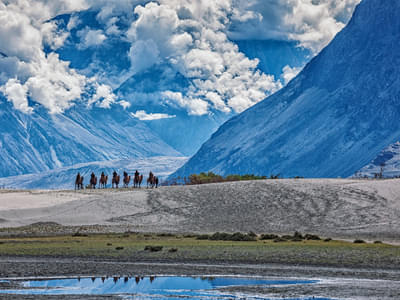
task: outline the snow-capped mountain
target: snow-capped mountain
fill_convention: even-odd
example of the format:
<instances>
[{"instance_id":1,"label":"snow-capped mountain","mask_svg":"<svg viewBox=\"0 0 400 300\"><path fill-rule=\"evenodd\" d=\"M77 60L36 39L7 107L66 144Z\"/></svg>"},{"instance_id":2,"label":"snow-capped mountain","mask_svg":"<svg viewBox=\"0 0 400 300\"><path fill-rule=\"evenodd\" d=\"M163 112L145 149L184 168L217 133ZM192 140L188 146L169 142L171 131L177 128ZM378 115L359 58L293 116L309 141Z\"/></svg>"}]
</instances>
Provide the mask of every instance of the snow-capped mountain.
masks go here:
<instances>
[{"instance_id":1,"label":"snow-capped mountain","mask_svg":"<svg viewBox=\"0 0 400 300\"><path fill-rule=\"evenodd\" d=\"M222 175L233 173L280 174L285 177L299 176L310 177L348 177L374 159L382 149L398 140L400 135L400 44L399 40L400 16L400 2L396 0L383 1L377 0L364 0L358 5L350 22L334 39L330 44L305 67L301 73L284 88L270 97L226 122L174 176L181 176L204 171L213 171Z\"/></svg>"},{"instance_id":2,"label":"snow-capped mountain","mask_svg":"<svg viewBox=\"0 0 400 300\"><path fill-rule=\"evenodd\" d=\"M398 141L387 147L383 150L367 165L355 173L352 177L364 177L373 178L382 175L382 177L387 178L397 177L400 176L400 142Z\"/></svg>"},{"instance_id":3,"label":"snow-capped mountain","mask_svg":"<svg viewBox=\"0 0 400 300\"><path fill-rule=\"evenodd\" d=\"M90 175L93 171L99 179L102 171L108 176L108 187L111 187L111 177L114 170L122 176L124 170L132 177L135 171L137 170L144 175L144 181L141 185L145 186L148 173L151 171L162 180L184 164L188 159L185 157L171 157L163 156L161 157L140 158L132 159L121 159L77 164L70 166L46 171L39 174L30 174L0 178L0 188L13 189L73 189L76 176L78 172L84 177L84 186L89 185ZM133 185L131 181L129 186Z\"/></svg>"},{"instance_id":4,"label":"snow-capped mountain","mask_svg":"<svg viewBox=\"0 0 400 300\"><path fill-rule=\"evenodd\" d=\"M40 172L52 169L84 162L145 157L165 155L176 156L182 155L165 143L142 122L134 118L121 108L115 107L110 110L94 107L90 109L83 105L76 106L63 114L50 114L38 104L35 108L35 112L31 114L25 114L14 109L11 103L0 97L0 147L1 151L0 168L0 177Z\"/></svg>"}]
</instances>

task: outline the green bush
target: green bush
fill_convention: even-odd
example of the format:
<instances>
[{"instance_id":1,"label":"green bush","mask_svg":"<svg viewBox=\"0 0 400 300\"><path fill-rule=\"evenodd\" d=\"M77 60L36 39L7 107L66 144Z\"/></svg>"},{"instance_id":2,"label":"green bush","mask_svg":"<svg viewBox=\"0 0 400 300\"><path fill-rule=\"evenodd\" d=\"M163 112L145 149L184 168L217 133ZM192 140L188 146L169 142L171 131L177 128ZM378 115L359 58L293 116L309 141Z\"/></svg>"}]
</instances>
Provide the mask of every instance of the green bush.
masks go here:
<instances>
[{"instance_id":1,"label":"green bush","mask_svg":"<svg viewBox=\"0 0 400 300\"><path fill-rule=\"evenodd\" d=\"M274 234L261 234L260 239L261 240L273 240L279 238L279 236Z\"/></svg>"},{"instance_id":2,"label":"green bush","mask_svg":"<svg viewBox=\"0 0 400 300\"><path fill-rule=\"evenodd\" d=\"M307 240L321 240L321 238L317 235L309 234L305 234L304 238Z\"/></svg>"},{"instance_id":3,"label":"green bush","mask_svg":"<svg viewBox=\"0 0 400 300\"><path fill-rule=\"evenodd\" d=\"M234 174L228 175L225 177L216 174L212 172L208 172L208 173L203 172L199 174L193 174L188 177L185 181L184 180L185 184L194 185L210 183L229 182L245 180L258 180L267 179L267 177L265 176L259 176L252 174L248 174L242 175Z\"/></svg>"},{"instance_id":4,"label":"green bush","mask_svg":"<svg viewBox=\"0 0 400 300\"><path fill-rule=\"evenodd\" d=\"M358 244L367 243L365 241L360 239L356 239L356 241L355 239L353 243Z\"/></svg>"},{"instance_id":5,"label":"green bush","mask_svg":"<svg viewBox=\"0 0 400 300\"><path fill-rule=\"evenodd\" d=\"M210 236L206 234L201 234L203 235L198 235L196 239L199 240L206 240L210 239Z\"/></svg>"}]
</instances>

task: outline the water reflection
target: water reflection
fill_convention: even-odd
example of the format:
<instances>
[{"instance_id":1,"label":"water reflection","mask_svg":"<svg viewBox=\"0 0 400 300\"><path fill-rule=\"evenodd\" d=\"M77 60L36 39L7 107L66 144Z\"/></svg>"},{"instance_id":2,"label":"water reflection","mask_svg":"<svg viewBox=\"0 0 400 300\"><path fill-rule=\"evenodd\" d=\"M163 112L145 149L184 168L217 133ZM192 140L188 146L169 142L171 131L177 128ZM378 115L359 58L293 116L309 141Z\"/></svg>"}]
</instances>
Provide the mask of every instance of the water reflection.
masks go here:
<instances>
[{"instance_id":1,"label":"water reflection","mask_svg":"<svg viewBox=\"0 0 400 300\"><path fill-rule=\"evenodd\" d=\"M25 281L21 282L21 289L11 290L0 290L0 293L16 294L45 295L72 295L76 294L93 295L124 295L129 298L129 295L135 295L134 299L149 299L153 300L162 299L180 299L183 297L193 299L238 299L244 296L229 295L216 291L215 289L233 286L262 285L282 285L305 284L312 284L318 282L313 280L271 280L252 278L224 277L158 277L154 276L146 277L115 277L61 279L41 280ZM250 297L245 299L266 299L264 298Z\"/></svg>"}]
</instances>

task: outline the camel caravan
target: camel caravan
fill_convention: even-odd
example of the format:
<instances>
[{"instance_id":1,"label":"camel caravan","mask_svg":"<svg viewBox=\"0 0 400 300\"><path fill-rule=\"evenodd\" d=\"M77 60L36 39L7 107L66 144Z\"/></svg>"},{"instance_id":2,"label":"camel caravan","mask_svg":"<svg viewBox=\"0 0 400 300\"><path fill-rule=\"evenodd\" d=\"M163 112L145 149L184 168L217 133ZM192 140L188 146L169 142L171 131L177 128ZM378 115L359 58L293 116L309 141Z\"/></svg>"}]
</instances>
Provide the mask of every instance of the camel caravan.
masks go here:
<instances>
[{"instance_id":1,"label":"camel caravan","mask_svg":"<svg viewBox=\"0 0 400 300\"><path fill-rule=\"evenodd\" d=\"M86 189L96 189L96 185L100 190L100 188L105 189L107 188L108 180L108 175L104 174L104 172L101 173L99 180L96 175L92 172L90 176L90 179L89 183L86 187ZM147 180L147 188L157 188L159 185L159 180L157 176L155 176L150 170ZM132 188L140 188L143 181L143 174L140 174L137 169L132 179ZM120 176L115 170L112 175L111 184L111 188L119 189L120 180ZM84 180L84 176L81 176L79 172L76 177L75 184L75 190L81 190L85 189L83 182ZM131 177L128 173L124 171L123 176L122 183L124 188L128 188L131 182Z\"/></svg>"}]
</instances>

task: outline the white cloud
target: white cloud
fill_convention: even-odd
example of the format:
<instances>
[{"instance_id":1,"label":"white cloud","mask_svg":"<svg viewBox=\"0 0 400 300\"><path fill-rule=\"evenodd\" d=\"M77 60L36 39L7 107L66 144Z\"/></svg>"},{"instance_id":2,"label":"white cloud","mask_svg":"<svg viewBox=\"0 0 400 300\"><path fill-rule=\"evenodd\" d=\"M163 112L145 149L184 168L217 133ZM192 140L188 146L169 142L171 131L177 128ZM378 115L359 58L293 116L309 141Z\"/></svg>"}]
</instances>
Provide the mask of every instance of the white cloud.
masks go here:
<instances>
[{"instance_id":1,"label":"white cloud","mask_svg":"<svg viewBox=\"0 0 400 300\"><path fill-rule=\"evenodd\" d=\"M26 113L30 113L33 109L28 105L28 97L46 108L52 113L61 113L73 105L78 100L85 97L87 90L94 90L95 95L90 101L97 101L99 106L106 107L115 102L115 96L107 85L98 84L94 78L88 78L71 68L68 62L60 60L59 56L55 52L45 53L43 49L45 44L49 45L52 49L62 47L68 33L58 31L56 23L46 21L58 14L87 8L83 0L71 1L64 0L54 1L47 0L37 1L17 0L10 2L0 2L0 50L5 56L0 56L0 91L13 103L14 107Z\"/></svg>"},{"instance_id":2,"label":"white cloud","mask_svg":"<svg viewBox=\"0 0 400 300\"><path fill-rule=\"evenodd\" d=\"M358 0L221 0L217 1L201 0L34 0L0 0L0 52L5 53L7 57L0 56L0 89L14 105L25 112L29 112L27 97L43 105L52 112L61 112L73 105L77 99L88 98L88 103L106 107L116 102L125 107L125 102L117 100L110 87L104 83L111 75L100 69L97 79L86 77L70 67L68 63L61 60L55 53L45 54L43 48L44 44L54 50L63 46L71 31L81 23L77 14L73 14L66 26L66 31L59 30L57 22L49 20L60 14L78 12L89 8L98 12L96 18L102 29L86 27L77 33L81 40L80 47L84 49L105 44L109 37L130 41L130 50L127 54L132 68L119 72L120 77L140 72L158 64L165 64L188 79L190 84L185 94L174 91L164 91L159 94L158 100L187 110L189 114L196 115L208 114L212 110L241 112L276 91L289 81L299 71L288 66L283 70L282 81L257 70L258 61L247 58L231 40L236 39L275 39L299 41L300 45L316 53L331 40L349 19ZM88 90L95 91L92 98L85 96ZM21 87L21 93L15 93L15 87Z\"/></svg>"},{"instance_id":3,"label":"white cloud","mask_svg":"<svg viewBox=\"0 0 400 300\"><path fill-rule=\"evenodd\" d=\"M16 79L10 79L5 86L0 87L0 91L6 95L6 96L9 101L13 103L14 108L15 108L25 113L31 113L33 110L29 107L27 98L27 94L28 90L26 86L21 85L21 83Z\"/></svg>"},{"instance_id":4,"label":"white cloud","mask_svg":"<svg viewBox=\"0 0 400 300\"><path fill-rule=\"evenodd\" d=\"M131 113L132 116L140 120L147 121L157 120L164 119L174 118L176 117L175 115L171 115L160 113L147 113L147 112L143 110L138 110L140 111L136 111L136 113Z\"/></svg>"},{"instance_id":5,"label":"white cloud","mask_svg":"<svg viewBox=\"0 0 400 300\"><path fill-rule=\"evenodd\" d=\"M111 104L115 103L116 99L116 95L113 92L110 86L103 84L101 84L95 83L96 91L92 98L89 100L88 105L90 105L97 102L97 106L104 108L110 108Z\"/></svg>"},{"instance_id":6,"label":"white cloud","mask_svg":"<svg viewBox=\"0 0 400 300\"><path fill-rule=\"evenodd\" d=\"M103 31L99 29L95 30L88 28L90 27L85 27L85 28L77 32L77 34L80 38L80 43L78 46L79 48L84 49L91 47L98 46L102 44L107 38Z\"/></svg>"},{"instance_id":7,"label":"white cloud","mask_svg":"<svg viewBox=\"0 0 400 300\"><path fill-rule=\"evenodd\" d=\"M211 108L228 112L232 110L240 112L265 98L268 95L278 90L281 86L280 82L260 72L257 68L258 61L249 59L239 52L238 47L228 39L226 33L229 17L234 12L231 0L211 2L203 0L194 2L186 0L176 0L170 1L160 0L159 3L151 2L143 6L139 5L134 9L138 19L134 20L126 34L132 44L129 54L131 62L131 67L134 72L139 72L159 63L170 65L177 71L190 80L191 84L186 97L180 93L166 91L163 95L168 103L176 105L186 109L192 115L208 114Z\"/></svg>"},{"instance_id":8,"label":"white cloud","mask_svg":"<svg viewBox=\"0 0 400 300\"><path fill-rule=\"evenodd\" d=\"M285 85L290 82L293 78L297 76L298 74L302 69L303 68L293 68L288 65L287 65L283 68L282 72L283 70L282 77L284 86Z\"/></svg>"},{"instance_id":9,"label":"white cloud","mask_svg":"<svg viewBox=\"0 0 400 300\"><path fill-rule=\"evenodd\" d=\"M361 0L269 0L267 4L264 0L236 0L236 6L240 12L253 12L253 14L244 13L247 18L234 16L230 28L229 36L234 39L269 39L290 40L299 41L300 45L311 50L315 54L328 44L335 35L339 31L343 28L350 18L355 7Z\"/></svg>"}]
</instances>

